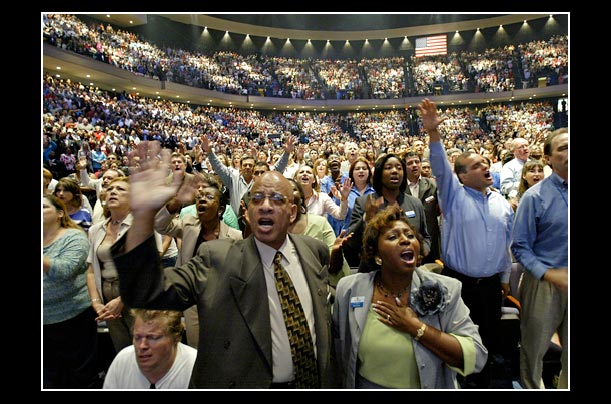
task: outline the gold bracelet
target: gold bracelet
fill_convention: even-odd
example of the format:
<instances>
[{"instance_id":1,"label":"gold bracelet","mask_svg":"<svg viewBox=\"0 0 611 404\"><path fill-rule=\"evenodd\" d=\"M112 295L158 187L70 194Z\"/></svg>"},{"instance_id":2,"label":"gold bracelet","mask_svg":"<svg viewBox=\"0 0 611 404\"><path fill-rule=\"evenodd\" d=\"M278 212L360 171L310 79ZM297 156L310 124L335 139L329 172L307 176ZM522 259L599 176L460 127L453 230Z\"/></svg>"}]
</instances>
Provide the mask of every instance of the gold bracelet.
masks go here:
<instances>
[{"instance_id":1,"label":"gold bracelet","mask_svg":"<svg viewBox=\"0 0 611 404\"><path fill-rule=\"evenodd\" d=\"M92 304L93 303L95 302L99 302L102 301L98 298L95 298L91 299Z\"/></svg>"},{"instance_id":2,"label":"gold bracelet","mask_svg":"<svg viewBox=\"0 0 611 404\"><path fill-rule=\"evenodd\" d=\"M414 340L417 341L423 336L427 328L427 327L426 323L422 323L421 327L418 330L416 336L414 336Z\"/></svg>"}]
</instances>

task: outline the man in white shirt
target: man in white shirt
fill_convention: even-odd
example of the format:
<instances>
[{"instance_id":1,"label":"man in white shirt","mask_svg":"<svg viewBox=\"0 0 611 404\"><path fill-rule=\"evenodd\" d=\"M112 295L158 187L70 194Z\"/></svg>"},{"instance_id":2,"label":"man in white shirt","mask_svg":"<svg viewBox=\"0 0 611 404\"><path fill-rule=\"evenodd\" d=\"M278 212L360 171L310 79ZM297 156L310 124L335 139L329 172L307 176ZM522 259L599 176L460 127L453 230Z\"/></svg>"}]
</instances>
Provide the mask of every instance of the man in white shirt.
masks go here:
<instances>
[{"instance_id":1,"label":"man in white shirt","mask_svg":"<svg viewBox=\"0 0 611 404\"><path fill-rule=\"evenodd\" d=\"M182 313L178 311L132 309L132 313L135 319L133 329L133 345L127 347L119 352L109 367L103 386L104 389L187 389L197 354L197 350L180 342L184 329L181 319Z\"/></svg>"},{"instance_id":2,"label":"man in white shirt","mask_svg":"<svg viewBox=\"0 0 611 404\"><path fill-rule=\"evenodd\" d=\"M523 138L515 138L512 143L512 149L514 156L514 158L502 166L500 175L501 187L501 192L506 198L510 197L514 197L518 190L521 179L523 165L528 160L529 154L529 141Z\"/></svg>"}]
</instances>

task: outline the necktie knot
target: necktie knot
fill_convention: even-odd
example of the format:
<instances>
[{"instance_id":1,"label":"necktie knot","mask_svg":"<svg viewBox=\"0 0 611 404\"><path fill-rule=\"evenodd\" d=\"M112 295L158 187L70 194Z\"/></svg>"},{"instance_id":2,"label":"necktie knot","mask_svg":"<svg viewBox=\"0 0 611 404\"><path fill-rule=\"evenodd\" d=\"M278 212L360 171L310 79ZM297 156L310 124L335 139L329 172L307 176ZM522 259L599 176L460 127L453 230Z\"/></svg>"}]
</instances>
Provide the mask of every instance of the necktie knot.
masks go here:
<instances>
[{"instance_id":1,"label":"necktie knot","mask_svg":"<svg viewBox=\"0 0 611 404\"><path fill-rule=\"evenodd\" d=\"M283 254L279 251L277 251L274 257L274 258L273 262L275 266L281 265L282 255Z\"/></svg>"}]
</instances>

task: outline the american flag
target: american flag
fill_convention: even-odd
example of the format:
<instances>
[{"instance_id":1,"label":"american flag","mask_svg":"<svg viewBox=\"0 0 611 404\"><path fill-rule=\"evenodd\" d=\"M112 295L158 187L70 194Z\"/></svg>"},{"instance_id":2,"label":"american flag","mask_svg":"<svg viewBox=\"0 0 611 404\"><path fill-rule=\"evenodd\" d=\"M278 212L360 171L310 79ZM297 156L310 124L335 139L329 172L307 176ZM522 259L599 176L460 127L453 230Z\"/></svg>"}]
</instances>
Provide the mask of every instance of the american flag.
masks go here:
<instances>
[{"instance_id":1,"label":"american flag","mask_svg":"<svg viewBox=\"0 0 611 404\"><path fill-rule=\"evenodd\" d=\"M440 35L418 38L416 39L415 46L415 56L420 57L430 55L443 55L447 54L447 35Z\"/></svg>"}]
</instances>

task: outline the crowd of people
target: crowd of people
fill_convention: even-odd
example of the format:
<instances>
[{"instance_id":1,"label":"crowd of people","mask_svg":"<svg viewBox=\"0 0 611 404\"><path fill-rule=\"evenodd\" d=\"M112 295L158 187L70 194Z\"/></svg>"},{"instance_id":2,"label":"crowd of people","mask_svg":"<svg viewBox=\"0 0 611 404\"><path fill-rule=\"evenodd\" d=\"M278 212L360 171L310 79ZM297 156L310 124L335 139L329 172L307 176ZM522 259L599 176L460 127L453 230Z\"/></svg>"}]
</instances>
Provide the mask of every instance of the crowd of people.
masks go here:
<instances>
[{"instance_id":1,"label":"crowd of people","mask_svg":"<svg viewBox=\"0 0 611 404\"><path fill-rule=\"evenodd\" d=\"M440 107L426 98L416 109L338 113L270 112L199 106L112 92L45 75L43 79L42 185L43 189L43 389L313 389L492 389L491 370L501 353L501 310L509 291L510 268L519 264L524 271L521 287L519 382L523 388L543 388L543 358L555 333L563 349L557 387L568 389L568 129L554 127L554 108L550 102L491 103L481 107ZM86 24L74 15L44 14L44 41L145 76L231 93L294 98L397 98L446 91L508 91L521 80L532 87L534 78L544 73L552 84L567 82L567 35L498 49L410 59L409 64L403 57L351 60L296 59L220 52L211 55L179 49L161 49L130 32L99 24ZM107 325L115 355L109 368L99 370L97 323Z\"/></svg>"},{"instance_id":2,"label":"crowd of people","mask_svg":"<svg viewBox=\"0 0 611 404\"><path fill-rule=\"evenodd\" d=\"M568 35L554 35L547 41L535 41L506 46L501 49L490 48L478 53L470 51L451 52L447 55L411 57L408 63L403 56L388 58L364 58L360 60L345 60L305 59L258 55L241 55L235 52L221 51L209 54L196 50L162 48L131 32L100 23L88 24L75 15L59 14L44 14L43 39L52 45L88 56L138 75L233 94L306 99L345 99L364 98L387 99L430 95L439 93L512 91L514 87L536 87L538 78L545 77L547 85L562 84L568 82Z\"/></svg>"},{"instance_id":3,"label":"crowd of people","mask_svg":"<svg viewBox=\"0 0 611 404\"><path fill-rule=\"evenodd\" d=\"M250 116L238 110L186 110L178 104L152 102L136 98L114 99L81 86L48 79L46 96L64 109L45 110L43 207L49 214L44 247L45 332L50 338L74 316L88 320L71 326L73 336L90 341L90 348L64 362L67 346L45 338L43 359L43 388L96 388L103 382L94 377L76 381L73 366L95 365L96 343L85 323L107 322L117 356L103 381L105 388L295 388L490 388L490 362L498 352L501 311L512 261L521 263L531 278L522 307L529 320L521 326L526 345L521 355L521 380L526 388L542 388L542 354L551 336L558 331L564 352L559 387L567 387L567 324L568 256L562 220L550 228L540 227L541 208L525 212L542 198L567 200L568 130L520 131L518 137L500 135L498 145L483 136L461 136L443 121L453 119L452 109L443 114L426 98L417 111L421 136L373 136L367 141L349 140L340 130L333 137L344 140L330 146L315 134L304 144L284 128L281 145L256 142L225 129L231 120L254 118L272 124L307 121L323 126L339 119L314 119L305 115L296 121L289 114L269 119L256 113ZM316 361L304 368L293 339L276 277L285 270L309 331L308 343ZM86 141L106 155L96 172L83 153L75 163L75 171L54 183L49 161L58 145L80 149ZM66 317L53 316L51 300L60 270L67 276L80 276L82 300ZM67 274L57 235L59 228L74 228L84 241L83 259ZM177 260L165 265L162 234L177 242ZM176 316L185 318L187 345L181 345L182 327L166 329ZM553 320L533 306L544 300L556 308ZM80 188L93 190L91 203L104 213L95 216ZM407 349L406 362L389 367L383 364ZM174 125L175 146L162 142L171 121ZM545 237L554 233L554 256L545 248ZM499 188L493 187L492 163L499 166ZM90 213L89 223L72 215L70 211ZM542 334L532 325L544 318L547 326ZM126 149L105 147L110 136ZM566 215L566 207L553 205L554 216ZM352 118L371 123L371 118L361 111ZM427 266L429 262L440 266L440 275ZM162 139L151 136L155 123ZM506 150L504 161L497 161L499 150ZM430 292L437 299L435 308L430 306ZM141 322L133 314L145 308ZM200 121L212 132L200 132ZM228 166L238 156L238 168ZM230 211L238 220L224 217ZM388 115L399 120L396 110Z\"/></svg>"}]
</instances>

